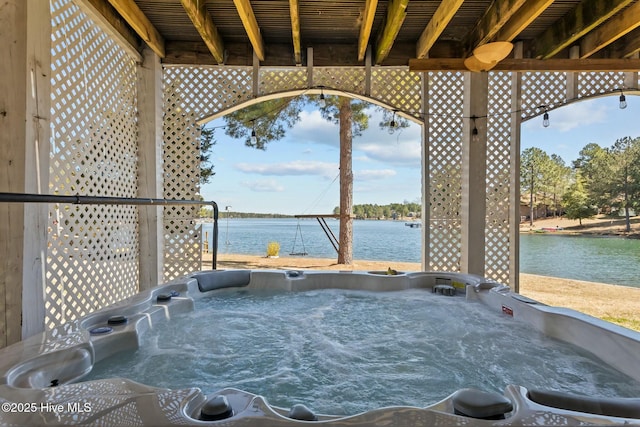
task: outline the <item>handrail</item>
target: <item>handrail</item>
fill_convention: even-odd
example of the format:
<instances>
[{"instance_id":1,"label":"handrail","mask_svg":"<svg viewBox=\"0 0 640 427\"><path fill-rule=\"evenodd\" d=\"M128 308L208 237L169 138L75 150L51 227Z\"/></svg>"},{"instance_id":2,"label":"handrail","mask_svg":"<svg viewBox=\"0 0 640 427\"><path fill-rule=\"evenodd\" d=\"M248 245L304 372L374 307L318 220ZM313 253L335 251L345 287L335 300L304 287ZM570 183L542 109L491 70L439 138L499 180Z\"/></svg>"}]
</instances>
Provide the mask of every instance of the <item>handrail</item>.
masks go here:
<instances>
[{"instance_id":1,"label":"handrail","mask_svg":"<svg viewBox=\"0 0 640 427\"><path fill-rule=\"evenodd\" d=\"M217 266L218 232L218 216L219 212L217 203L213 201L191 200L166 199L148 198L132 198L100 196L62 195L37 194L21 193L12 193L0 192L0 202L15 203L57 203L80 204L132 205L211 205L213 210L212 255L212 269L215 270Z\"/></svg>"}]
</instances>

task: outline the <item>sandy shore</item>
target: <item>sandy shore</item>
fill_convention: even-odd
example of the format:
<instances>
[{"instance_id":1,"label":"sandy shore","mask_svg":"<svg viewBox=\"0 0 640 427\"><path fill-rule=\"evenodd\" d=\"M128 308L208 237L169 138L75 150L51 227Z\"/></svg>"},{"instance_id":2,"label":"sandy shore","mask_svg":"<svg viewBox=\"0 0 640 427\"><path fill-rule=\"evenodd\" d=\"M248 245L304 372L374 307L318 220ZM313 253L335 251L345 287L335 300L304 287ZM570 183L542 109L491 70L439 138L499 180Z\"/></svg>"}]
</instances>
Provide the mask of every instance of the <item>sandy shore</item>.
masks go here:
<instances>
[{"instance_id":1,"label":"sandy shore","mask_svg":"<svg viewBox=\"0 0 640 427\"><path fill-rule=\"evenodd\" d=\"M640 288L635 288L575 280L524 274L520 274L520 293L526 296L546 304L571 308L640 332ZM381 271L390 267L399 271L420 271L422 266L418 263L355 260L352 265L337 264L335 259L295 257L268 258L254 255L218 254L218 269L296 269ZM203 268L211 268L211 255L204 254Z\"/></svg>"}]
</instances>

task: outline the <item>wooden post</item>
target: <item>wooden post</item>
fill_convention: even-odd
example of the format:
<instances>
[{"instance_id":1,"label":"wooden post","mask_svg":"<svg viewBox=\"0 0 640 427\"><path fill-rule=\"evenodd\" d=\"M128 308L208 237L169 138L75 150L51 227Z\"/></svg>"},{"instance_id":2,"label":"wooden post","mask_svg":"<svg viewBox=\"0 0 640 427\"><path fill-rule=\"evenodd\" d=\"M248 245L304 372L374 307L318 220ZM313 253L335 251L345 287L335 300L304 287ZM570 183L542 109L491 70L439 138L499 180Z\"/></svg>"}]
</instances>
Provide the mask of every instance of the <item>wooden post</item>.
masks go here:
<instances>
[{"instance_id":1,"label":"wooden post","mask_svg":"<svg viewBox=\"0 0 640 427\"><path fill-rule=\"evenodd\" d=\"M423 225L422 230L422 244L421 267L423 271L430 271L430 181L430 151L429 128L430 121L429 114L429 72L422 72L422 111L424 115L424 121L422 125L422 140L421 149L422 153L421 157L422 161L422 221Z\"/></svg>"},{"instance_id":2,"label":"wooden post","mask_svg":"<svg viewBox=\"0 0 640 427\"><path fill-rule=\"evenodd\" d=\"M150 49L146 49L143 53L144 62L138 67L138 96L139 130L138 140L139 150L138 196L148 198L163 198L163 156L162 151L163 137L163 119L162 68L159 57ZM139 237L140 241L139 256L139 290L146 290L163 282L164 249L163 230L163 208L152 206L139 206Z\"/></svg>"},{"instance_id":3,"label":"wooden post","mask_svg":"<svg viewBox=\"0 0 640 427\"><path fill-rule=\"evenodd\" d=\"M466 72L464 82L463 127L462 174L462 189L461 214L462 220L461 233L462 237L461 270L464 273L478 274L484 276L485 270L485 239L486 217L486 167L487 131L488 72ZM477 135L473 135L473 128L477 128Z\"/></svg>"},{"instance_id":4,"label":"wooden post","mask_svg":"<svg viewBox=\"0 0 640 427\"><path fill-rule=\"evenodd\" d=\"M5 59L0 65L0 142L0 191L22 193L47 193L49 182L50 113L51 23L49 3L38 0L6 0L0 11L0 48L5 54ZM44 330L44 296L46 257L48 205L44 204L7 203L0 206L0 348Z\"/></svg>"},{"instance_id":5,"label":"wooden post","mask_svg":"<svg viewBox=\"0 0 640 427\"><path fill-rule=\"evenodd\" d=\"M522 116L520 112L522 105L522 73L518 72L513 72L511 76L512 80L511 117L510 169L510 182L509 205L511 210L510 214L509 235L509 285L515 292L519 292L519 269L520 239L519 231L520 221L520 170L521 160L520 156L521 146L521 130ZM522 42L517 42L514 47L514 52L515 58L522 58L523 52L523 46Z\"/></svg>"}]
</instances>

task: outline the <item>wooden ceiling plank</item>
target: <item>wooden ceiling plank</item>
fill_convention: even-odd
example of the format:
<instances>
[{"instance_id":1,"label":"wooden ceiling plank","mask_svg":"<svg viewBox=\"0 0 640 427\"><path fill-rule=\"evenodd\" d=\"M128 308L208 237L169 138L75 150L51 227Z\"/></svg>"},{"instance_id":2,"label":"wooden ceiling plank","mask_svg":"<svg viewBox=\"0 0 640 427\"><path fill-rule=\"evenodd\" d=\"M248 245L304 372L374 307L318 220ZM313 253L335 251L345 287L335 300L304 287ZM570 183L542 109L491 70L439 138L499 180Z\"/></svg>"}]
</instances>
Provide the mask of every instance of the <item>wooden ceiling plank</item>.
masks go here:
<instances>
[{"instance_id":1,"label":"wooden ceiling plank","mask_svg":"<svg viewBox=\"0 0 640 427\"><path fill-rule=\"evenodd\" d=\"M384 28L378 37L375 58L375 64L380 64L388 55L407 14L406 10L409 0L389 0Z\"/></svg>"},{"instance_id":2,"label":"wooden ceiling plank","mask_svg":"<svg viewBox=\"0 0 640 427\"><path fill-rule=\"evenodd\" d=\"M371 33L377 7L378 3L378 0L366 0L365 8L363 13L362 22L360 29L358 45L358 61L363 61L364 60Z\"/></svg>"},{"instance_id":3,"label":"wooden ceiling plank","mask_svg":"<svg viewBox=\"0 0 640 427\"><path fill-rule=\"evenodd\" d=\"M294 56L296 65L301 65L302 63L301 36L300 31L299 6L299 0L289 0L290 12L292 35L292 39L294 52Z\"/></svg>"},{"instance_id":4,"label":"wooden ceiling plank","mask_svg":"<svg viewBox=\"0 0 640 427\"><path fill-rule=\"evenodd\" d=\"M624 12L613 17L605 23L588 34L580 41L580 52L581 58L587 58L611 43L620 38L634 29L640 26L640 1L624 10Z\"/></svg>"},{"instance_id":5,"label":"wooden ceiling plank","mask_svg":"<svg viewBox=\"0 0 640 427\"><path fill-rule=\"evenodd\" d=\"M416 53L417 58L424 58L442 33L465 0L446 0L441 2L430 21L423 31L417 42Z\"/></svg>"},{"instance_id":6,"label":"wooden ceiling plank","mask_svg":"<svg viewBox=\"0 0 640 427\"><path fill-rule=\"evenodd\" d=\"M220 64L224 63L224 49L222 40L210 16L206 10L206 2L195 0L181 0L181 3L186 12L216 61Z\"/></svg>"},{"instance_id":7,"label":"wooden ceiling plank","mask_svg":"<svg viewBox=\"0 0 640 427\"><path fill-rule=\"evenodd\" d=\"M497 0L491 3L491 4L482 18L478 22L472 31L467 35L465 44L469 52L475 48L490 41L519 9L526 3L526 0Z\"/></svg>"},{"instance_id":8,"label":"wooden ceiling plank","mask_svg":"<svg viewBox=\"0 0 640 427\"><path fill-rule=\"evenodd\" d=\"M552 25L536 40L534 48L534 57L541 59L547 59L552 57L607 20L631 3L634 0L611 0L607 1L595 0L585 0L579 4L569 13Z\"/></svg>"},{"instance_id":9,"label":"wooden ceiling plank","mask_svg":"<svg viewBox=\"0 0 640 427\"><path fill-rule=\"evenodd\" d=\"M498 32L495 37L495 40L500 41L507 41L511 42L539 16L543 12L552 4L554 0L530 0L520 7L517 11Z\"/></svg>"},{"instance_id":10,"label":"wooden ceiling plank","mask_svg":"<svg viewBox=\"0 0 640 427\"><path fill-rule=\"evenodd\" d=\"M161 58L165 58L165 43L163 38L154 26L133 0L108 0L109 2L147 45Z\"/></svg>"},{"instance_id":11,"label":"wooden ceiling plank","mask_svg":"<svg viewBox=\"0 0 640 427\"><path fill-rule=\"evenodd\" d=\"M636 71L640 70L640 59L550 59L546 60L534 59L516 59L508 58L499 62L491 71L505 71L524 72L529 71L552 72L579 72L626 71ZM436 58L426 59L409 59L409 70L415 72L438 71L468 71L464 65L464 59L458 58Z\"/></svg>"},{"instance_id":12,"label":"wooden ceiling plank","mask_svg":"<svg viewBox=\"0 0 640 427\"><path fill-rule=\"evenodd\" d=\"M233 0L248 37L252 45L257 57L260 61L264 61L265 57L264 49L264 45L260 30L251 5L250 0Z\"/></svg>"}]
</instances>

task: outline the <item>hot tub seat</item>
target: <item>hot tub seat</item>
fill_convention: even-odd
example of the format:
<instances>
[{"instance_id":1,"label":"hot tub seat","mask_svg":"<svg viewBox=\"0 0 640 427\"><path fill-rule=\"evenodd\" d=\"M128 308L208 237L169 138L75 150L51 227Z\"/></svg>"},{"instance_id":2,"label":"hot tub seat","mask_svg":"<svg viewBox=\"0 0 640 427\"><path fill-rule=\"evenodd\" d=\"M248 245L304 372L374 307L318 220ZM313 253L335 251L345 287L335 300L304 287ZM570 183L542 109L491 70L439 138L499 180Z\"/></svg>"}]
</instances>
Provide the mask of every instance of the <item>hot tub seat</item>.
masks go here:
<instances>
[{"instance_id":1,"label":"hot tub seat","mask_svg":"<svg viewBox=\"0 0 640 427\"><path fill-rule=\"evenodd\" d=\"M615 417L640 419L640 398L614 398L592 397L573 395L555 391L531 389L526 396L532 401L545 406L572 411Z\"/></svg>"}]
</instances>

